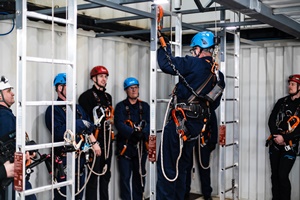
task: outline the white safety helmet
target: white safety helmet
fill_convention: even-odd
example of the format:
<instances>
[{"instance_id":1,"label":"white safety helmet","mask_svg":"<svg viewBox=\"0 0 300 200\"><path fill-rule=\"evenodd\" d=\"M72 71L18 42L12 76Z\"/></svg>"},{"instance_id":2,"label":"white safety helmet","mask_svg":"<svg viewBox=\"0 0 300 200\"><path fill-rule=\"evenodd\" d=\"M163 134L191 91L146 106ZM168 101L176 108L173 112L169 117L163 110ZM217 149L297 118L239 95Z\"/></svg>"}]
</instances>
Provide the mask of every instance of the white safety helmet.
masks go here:
<instances>
[{"instance_id":1,"label":"white safety helmet","mask_svg":"<svg viewBox=\"0 0 300 200\"><path fill-rule=\"evenodd\" d=\"M12 86L8 83L8 79L4 76L1 76L0 83L0 91L11 88L13 88L13 86Z\"/></svg>"}]
</instances>

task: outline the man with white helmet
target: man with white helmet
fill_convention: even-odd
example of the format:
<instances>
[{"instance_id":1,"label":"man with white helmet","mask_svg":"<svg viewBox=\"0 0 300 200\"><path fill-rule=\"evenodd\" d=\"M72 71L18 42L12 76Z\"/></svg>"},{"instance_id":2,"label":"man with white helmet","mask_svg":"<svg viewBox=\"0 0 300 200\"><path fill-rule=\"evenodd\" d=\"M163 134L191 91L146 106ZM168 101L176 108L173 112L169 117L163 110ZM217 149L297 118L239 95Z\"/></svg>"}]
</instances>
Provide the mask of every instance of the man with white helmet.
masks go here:
<instances>
[{"instance_id":1,"label":"man with white helmet","mask_svg":"<svg viewBox=\"0 0 300 200\"><path fill-rule=\"evenodd\" d=\"M169 43L166 47L159 48L157 52L157 58L159 66L164 73L179 76L179 81L176 85L173 91L172 100L170 108L171 115L164 127L162 134L162 141L158 157L157 169L158 171L158 179L156 187L158 200L175 200L183 200L185 195L186 173L193 154L193 148L206 123L210 120L210 116L213 109L213 103L219 99L225 86L224 80L222 80L217 66L212 57L215 46L215 38L213 33L209 31L204 31L196 34L191 41L191 50L192 56L178 57L173 57Z\"/></svg>"},{"instance_id":2,"label":"man with white helmet","mask_svg":"<svg viewBox=\"0 0 300 200\"><path fill-rule=\"evenodd\" d=\"M3 76L1 76L0 83L0 138L6 138L8 133L9 134L14 133L16 130L16 118L12 112L10 108L14 103L15 102L14 98L14 94L12 90L13 88L9 83L7 78ZM9 178L14 176L14 164L8 161L3 164L2 162L0 165L0 182L2 182L4 178ZM5 190L1 187L0 192L0 199L4 199L5 198L5 193L7 188L7 186ZM36 199L35 195L28 195L30 196L26 196L26 200L36 200ZM26 189L31 189L32 187L29 181L27 179L26 181ZM26 153L26 158L28 159L30 158L29 153ZM10 195L14 196L14 190L12 194L6 194L6 195ZM4 142L6 141L2 141L0 142Z\"/></svg>"}]
</instances>

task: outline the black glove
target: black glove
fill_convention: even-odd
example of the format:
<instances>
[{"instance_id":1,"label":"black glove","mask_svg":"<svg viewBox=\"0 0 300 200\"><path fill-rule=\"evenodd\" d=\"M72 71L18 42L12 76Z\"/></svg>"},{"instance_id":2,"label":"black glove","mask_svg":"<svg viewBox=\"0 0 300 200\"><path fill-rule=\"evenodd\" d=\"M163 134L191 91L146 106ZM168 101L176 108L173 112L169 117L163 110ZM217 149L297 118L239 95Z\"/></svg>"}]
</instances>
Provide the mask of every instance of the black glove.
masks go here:
<instances>
[{"instance_id":1,"label":"black glove","mask_svg":"<svg viewBox=\"0 0 300 200\"><path fill-rule=\"evenodd\" d=\"M131 135L129 139L129 143L135 145L140 141L143 139L143 135L142 131L134 131Z\"/></svg>"},{"instance_id":2,"label":"black glove","mask_svg":"<svg viewBox=\"0 0 300 200\"><path fill-rule=\"evenodd\" d=\"M211 153L214 149L215 151L216 145L216 143L207 143L207 147L210 151Z\"/></svg>"}]
</instances>

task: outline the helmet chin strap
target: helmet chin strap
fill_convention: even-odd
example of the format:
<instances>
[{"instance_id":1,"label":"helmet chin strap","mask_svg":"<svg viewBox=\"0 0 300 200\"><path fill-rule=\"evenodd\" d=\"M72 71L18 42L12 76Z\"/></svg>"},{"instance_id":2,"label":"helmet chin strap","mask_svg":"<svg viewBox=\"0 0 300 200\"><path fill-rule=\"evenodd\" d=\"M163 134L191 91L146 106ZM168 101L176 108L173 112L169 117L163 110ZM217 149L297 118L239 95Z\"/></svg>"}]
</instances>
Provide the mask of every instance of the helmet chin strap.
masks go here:
<instances>
[{"instance_id":1,"label":"helmet chin strap","mask_svg":"<svg viewBox=\"0 0 300 200\"><path fill-rule=\"evenodd\" d=\"M62 85L62 91L61 89L60 93L66 100L66 97L63 93L65 85Z\"/></svg>"},{"instance_id":2,"label":"helmet chin strap","mask_svg":"<svg viewBox=\"0 0 300 200\"><path fill-rule=\"evenodd\" d=\"M291 96L292 97L293 97L298 94L299 94L300 90L299 88L300 84L297 83L297 91L294 93L290 94Z\"/></svg>"},{"instance_id":3,"label":"helmet chin strap","mask_svg":"<svg viewBox=\"0 0 300 200\"><path fill-rule=\"evenodd\" d=\"M106 89L106 87L104 86L99 85L98 82L98 77L96 75L96 81L93 82L99 87L100 90L102 88L104 92Z\"/></svg>"},{"instance_id":4,"label":"helmet chin strap","mask_svg":"<svg viewBox=\"0 0 300 200\"><path fill-rule=\"evenodd\" d=\"M0 102L4 102L7 106L9 108L12 106L8 104L5 100L2 90L0 92L2 97L2 101L1 99Z\"/></svg>"}]
</instances>

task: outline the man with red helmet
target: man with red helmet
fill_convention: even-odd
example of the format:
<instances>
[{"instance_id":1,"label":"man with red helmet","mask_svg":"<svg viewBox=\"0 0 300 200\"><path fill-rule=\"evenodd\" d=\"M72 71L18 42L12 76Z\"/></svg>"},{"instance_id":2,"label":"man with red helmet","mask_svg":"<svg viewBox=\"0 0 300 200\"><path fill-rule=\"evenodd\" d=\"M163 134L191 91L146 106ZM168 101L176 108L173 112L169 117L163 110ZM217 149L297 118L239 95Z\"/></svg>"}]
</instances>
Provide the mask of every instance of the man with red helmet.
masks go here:
<instances>
[{"instance_id":1,"label":"man with red helmet","mask_svg":"<svg viewBox=\"0 0 300 200\"><path fill-rule=\"evenodd\" d=\"M295 162L298 151L298 146L300 135L300 125L299 127L300 119L300 74L290 75L288 81L288 91L289 95L278 100L275 105L270 115L268 123L271 135L267 141L266 145L269 146L269 153L271 168L271 172L272 192L273 200L291 200L291 184L289 178L289 174Z\"/></svg>"},{"instance_id":2,"label":"man with red helmet","mask_svg":"<svg viewBox=\"0 0 300 200\"><path fill-rule=\"evenodd\" d=\"M90 118L94 120L94 124L96 128L94 132L97 142L101 148L101 155L96 157L95 165L91 172L92 172L91 176L88 182L86 189L86 194L85 198L91 200L97 200L98 189L100 192L100 200L108 200L109 198L108 187L111 175L110 167L111 167L112 147L111 143L113 138L112 123L113 112L112 105L112 98L110 94L106 92L106 87L109 74L108 70L103 66L96 66L92 68L90 73L90 77L93 82L93 86L89 89L80 95L78 102L84 109L88 114ZM98 183L98 176L100 181L98 185Z\"/></svg>"}]
</instances>

